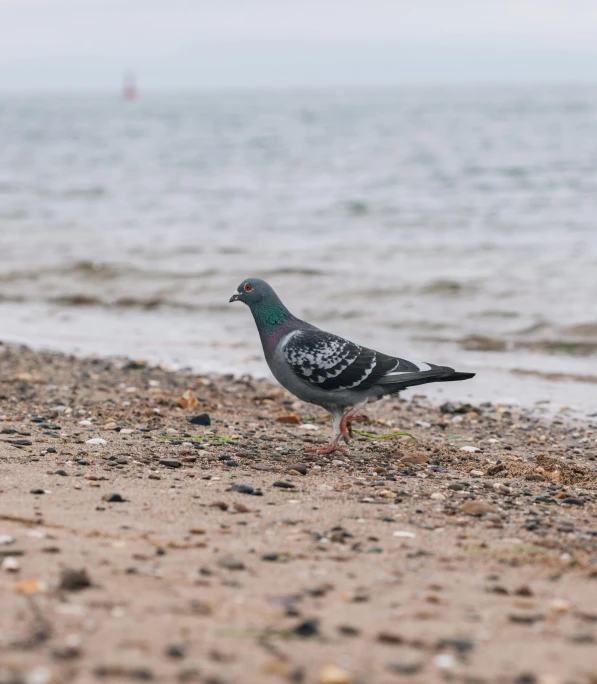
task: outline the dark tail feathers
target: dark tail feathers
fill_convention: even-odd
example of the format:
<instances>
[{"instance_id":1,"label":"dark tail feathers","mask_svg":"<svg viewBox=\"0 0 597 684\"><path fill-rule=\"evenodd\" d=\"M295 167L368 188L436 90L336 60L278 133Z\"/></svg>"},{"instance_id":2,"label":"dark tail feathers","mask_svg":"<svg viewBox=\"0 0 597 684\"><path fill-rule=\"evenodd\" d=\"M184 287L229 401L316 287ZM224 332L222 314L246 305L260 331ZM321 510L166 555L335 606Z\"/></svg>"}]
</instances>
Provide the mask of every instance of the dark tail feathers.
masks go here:
<instances>
[{"instance_id":1,"label":"dark tail feathers","mask_svg":"<svg viewBox=\"0 0 597 684\"><path fill-rule=\"evenodd\" d=\"M473 378L476 374L475 373L457 372L456 371L451 374L445 377L441 378L441 382L452 381L459 381Z\"/></svg>"}]
</instances>

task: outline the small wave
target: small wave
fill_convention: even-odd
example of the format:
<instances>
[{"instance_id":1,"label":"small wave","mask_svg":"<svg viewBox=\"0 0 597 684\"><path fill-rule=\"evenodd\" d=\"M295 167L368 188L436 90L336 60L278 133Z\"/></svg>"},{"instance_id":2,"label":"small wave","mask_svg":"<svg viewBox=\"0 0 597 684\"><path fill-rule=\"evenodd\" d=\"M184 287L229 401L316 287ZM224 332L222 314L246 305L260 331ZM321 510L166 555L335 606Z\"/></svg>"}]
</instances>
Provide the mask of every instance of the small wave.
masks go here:
<instances>
[{"instance_id":1,"label":"small wave","mask_svg":"<svg viewBox=\"0 0 597 684\"><path fill-rule=\"evenodd\" d=\"M81 307L96 307L126 309L139 309L148 311L160 308L188 311L196 310L198 308L186 303L173 300L169 300L158 296L145 298L128 296L123 296L111 301L105 300L97 296L80 293L75 294L61 295L49 298L46 301L51 304L62 306Z\"/></svg>"},{"instance_id":2,"label":"small wave","mask_svg":"<svg viewBox=\"0 0 597 684\"><path fill-rule=\"evenodd\" d=\"M557 354L564 354L576 356L589 356L597 353L597 342L584 342L569 340L562 340L555 339L551 340L529 341L515 343L516 348L530 351Z\"/></svg>"},{"instance_id":3,"label":"small wave","mask_svg":"<svg viewBox=\"0 0 597 684\"><path fill-rule=\"evenodd\" d=\"M477 290L476 286L469 283L463 283L448 279L440 279L432 282L424 286L420 290L422 294L446 296L459 296L465 294L469 294Z\"/></svg>"},{"instance_id":4,"label":"small wave","mask_svg":"<svg viewBox=\"0 0 597 684\"><path fill-rule=\"evenodd\" d=\"M469 335L459 340L459 344L463 349L471 351L503 352L508 349L508 345L506 341L501 339L482 335Z\"/></svg>"},{"instance_id":5,"label":"small wave","mask_svg":"<svg viewBox=\"0 0 597 684\"><path fill-rule=\"evenodd\" d=\"M544 372L514 368L511 372L518 375L522 375L536 377L552 381L570 381L588 383L597 384L597 376L593 375L585 375L556 372Z\"/></svg>"},{"instance_id":6,"label":"small wave","mask_svg":"<svg viewBox=\"0 0 597 684\"><path fill-rule=\"evenodd\" d=\"M346 203L345 206L347 213L352 216L363 216L368 214L370 210L368 205L366 202L358 200L354 200Z\"/></svg>"},{"instance_id":7,"label":"small wave","mask_svg":"<svg viewBox=\"0 0 597 684\"><path fill-rule=\"evenodd\" d=\"M495 310L491 309L487 310L472 315L475 317L480 318L499 318L503 319L510 318L516 318L520 316L520 312L505 310Z\"/></svg>"},{"instance_id":8,"label":"small wave","mask_svg":"<svg viewBox=\"0 0 597 684\"><path fill-rule=\"evenodd\" d=\"M269 270L264 272L265 277L288 275L317 276L324 275L324 271L318 269L314 269L301 267L284 267L286 268L281 268Z\"/></svg>"},{"instance_id":9,"label":"small wave","mask_svg":"<svg viewBox=\"0 0 597 684\"><path fill-rule=\"evenodd\" d=\"M80 188L70 188L62 192L62 197L67 198L87 198L91 199L100 198L106 196L108 193L107 189L101 186L96 187Z\"/></svg>"},{"instance_id":10,"label":"small wave","mask_svg":"<svg viewBox=\"0 0 597 684\"><path fill-rule=\"evenodd\" d=\"M567 335L573 336L597 338L597 322L593 322L591 323L583 323L569 326L562 329L562 332Z\"/></svg>"},{"instance_id":11,"label":"small wave","mask_svg":"<svg viewBox=\"0 0 597 684\"><path fill-rule=\"evenodd\" d=\"M134 277L140 280L144 279L153 282L157 280L192 280L211 277L220 273L215 269L207 269L195 272L163 271L137 268L129 265L98 262L87 260L82 260L65 265L46 268L28 269L17 271L12 271L0 275L0 283L10 283L22 281L32 282L41 280L47 276L57 276L82 278L86 280L92 279L100 281Z\"/></svg>"}]
</instances>

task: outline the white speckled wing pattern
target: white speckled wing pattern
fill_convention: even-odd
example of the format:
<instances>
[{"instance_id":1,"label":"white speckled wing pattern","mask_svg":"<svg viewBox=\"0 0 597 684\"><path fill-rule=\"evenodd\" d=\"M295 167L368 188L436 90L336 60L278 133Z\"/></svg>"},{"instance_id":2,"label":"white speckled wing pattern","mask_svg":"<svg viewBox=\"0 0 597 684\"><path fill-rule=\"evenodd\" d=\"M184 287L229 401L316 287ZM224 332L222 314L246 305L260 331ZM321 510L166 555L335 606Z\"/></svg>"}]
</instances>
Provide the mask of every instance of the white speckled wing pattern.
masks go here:
<instances>
[{"instance_id":1,"label":"white speckled wing pattern","mask_svg":"<svg viewBox=\"0 0 597 684\"><path fill-rule=\"evenodd\" d=\"M315 328L293 331L283 342L283 349L286 360L294 372L301 380L314 387L331 392L349 390L367 390L376 385L387 387L388 393L396 391L395 386L406 386L428 382L434 378L453 372L451 369L389 356L361 346L340 337Z\"/></svg>"}]
</instances>

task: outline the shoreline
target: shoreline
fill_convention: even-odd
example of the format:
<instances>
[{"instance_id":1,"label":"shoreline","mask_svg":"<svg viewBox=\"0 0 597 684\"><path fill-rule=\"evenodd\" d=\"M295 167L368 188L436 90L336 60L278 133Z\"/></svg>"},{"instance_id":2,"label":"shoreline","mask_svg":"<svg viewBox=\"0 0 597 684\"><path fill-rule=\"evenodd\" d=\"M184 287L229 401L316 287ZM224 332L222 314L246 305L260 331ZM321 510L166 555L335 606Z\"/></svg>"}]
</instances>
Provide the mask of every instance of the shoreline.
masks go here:
<instances>
[{"instance_id":1,"label":"shoreline","mask_svg":"<svg viewBox=\"0 0 597 684\"><path fill-rule=\"evenodd\" d=\"M492 353L469 351L464 358L455 353L447 353L444 363L478 374L472 381L454 383L449 387L441 383L426 385L417 392L411 388L402 395L406 398L413 394L424 394L432 404L440 404L450 399L462 402L478 403L489 402L518 406L552 416L563 412L589 422L594 418L597 405L597 376L587 373L578 358L567 359L567 365L555 356L525 361L521 359L512 367L500 365L503 360L498 352ZM173 370L188 369L199 375L233 375L238 378L248 376L275 382L262 356L262 352L253 329L252 321L248 321L251 338L243 353L232 354L230 349L224 356L229 360L223 364L221 349L209 345L192 353L187 348L177 357L176 353L166 359L158 347L140 345L137 357L152 365ZM3 340L9 346L23 345L41 353L73 355L77 358L106 358L115 360L133 357L126 351L135 346L133 338L120 345L116 344L111 350L100 351L86 340L76 345L65 338L56 337L42 346L31 344L29 335L12 335L10 341ZM432 352L428 356L439 356Z\"/></svg>"},{"instance_id":2,"label":"shoreline","mask_svg":"<svg viewBox=\"0 0 597 684\"><path fill-rule=\"evenodd\" d=\"M597 676L594 653L597 636L597 614L587 600L597 585L597 424L562 413L552 417L517 406L428 402L415 392L369 405L360 430L377 438L356 437L347 455L313 456L304 449L329 438L329 417L264 379L172 371L125 359L83 358L3 344L0 349L0 593L0 671L9 682L64 682L157 680L227 684L270 681L333 684L454 681L482 683L592 684ZM417 440L382 438L397 430L408 430Z\"/></svg>"}]
</instances>

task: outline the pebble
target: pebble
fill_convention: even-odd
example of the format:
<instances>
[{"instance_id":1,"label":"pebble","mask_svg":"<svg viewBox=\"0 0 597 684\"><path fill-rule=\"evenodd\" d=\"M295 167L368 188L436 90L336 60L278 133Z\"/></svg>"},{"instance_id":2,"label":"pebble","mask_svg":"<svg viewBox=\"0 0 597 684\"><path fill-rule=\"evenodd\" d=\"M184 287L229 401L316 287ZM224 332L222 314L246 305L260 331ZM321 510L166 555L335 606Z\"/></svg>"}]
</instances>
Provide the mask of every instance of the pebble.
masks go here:
<instances>
[{"instance_id":1,"label":"pebble","mask_svg":"<svg viewBox=\"0 0 597 684\"><path fill-rule=\"evenodd\" d=\"M461 512L466 515L477 516L481 516L487 513L498 513L498 510L493 506L485 502L481 501L471 501L469 500L464 503L461 509Z\"/></svg>"},{"instance_id":2,"label":"pebble","mask_svg":"<svg viewBox=\"0 0 597 684\"><path fill-rule=\"evenodd\" d=\"M570 602L564 599L555 599L550 603L549 607L553 612L562 613L570 612L571 606Z\"/></svg>"},{"instance_id":3,"label":"pebble","mask_svg":"<svg viewBox=\"0 0 597 684\"><path fill-rule=\"evenodd\" d=\"M307 619L298 624L293 630L294 634L303 638L307 638L315 636L319 634L319 624L318 620L314 619Z\"/></svg>"},{"instance_id":4,"label":"pebble","mask_svg":"<svg viewBox=\"0 0 597 684\"><path fill-rule=\"evenodd\" d=\"M107 441L105 439L101 438L93 438L91 439L86 441L86 444L95 445L107 445Z\"/></svg>"},{"instance_id":5,"label":"pebble","mask_svg":"<svg viewBox=\"0 0 597 684\"><path fill-rule=\"evenodd\" d=\"M286 481L280 480L273 482L273 487L281 488L286 489L296 489L296 487L293 483Z\"/></svg>"},{"instance_id":6,"label":"pebble","mask_svg":"<svg viewBox=\"0 0 597 684\"><path fill-rule=\"evenodd\" d=\"M159 462L160 464L170 468L179 468L183 465L182 464L179 460L166 458L164 459L160 459Z\"/></svg>"},{"instance_id":7,"label":"pebble","mask_svg":"<svg viewBox=\"0 0 597 684\"><path fill-rule=\"evenodd\" d=\"M20 564L17 558L13 556L6 556L2 562L0 567L7 572L15 572L15 573L20 571Z\"/></svg>"},{"instance_id":8,"label":"pebble","mask_svg":"<svg viewBox=\"0 0 597 684\"><path fill-rule=\"evenodd\" d=\"M167 657L178 659L184 658L186 656L187 650L185 645L180 643L173 643L166 646L165 653Z\"/></svg>"},{"instance_id":9,"label":"pebble","mask_svg":"<svg viewBox=\"0 0 597 684\"><path fill-rule=\"evenodd\" d=\"M416 534L412 532L408 531L394 531L392 535L396 537L407 538L415 538Z\"/></svg>"},{"instance_id":10,"label":"pebble","mask_svg":"<svg viewBox=\"0 0 597 684\"><path fill-rule=\"evenodd\" d=\"M54 472L55 475L63 476L64 477L68 476L68 474L65 470L61 469L58 470Z\"/></svg>"},{"instance_id":11,"label":"pebble","mask_svg":"<svg viewBox=\"0 0 597 684\"><path fill-rule=\"evenodd\" d=\"M103 496L101 500L108 502L125 502L126 500L119 493L113 492L115 493L110 493Z\"/></svg>"},{"instance_id":12,"label":"pebble","mask_svg":"<svg viewBox=\"0 0 597 684\"><path fill-rule=\"evenodd\" d=\"M566 504L580 506L584 506L584 502L581 500L577 498L573 497L567 497L561 500L561 504Z\"/></svg>"},{"instance_id":13,"label":"pebble","mask_svg":"<svg viewBox=\"0 0 597 684\"><path fill-rule=\"evenodd\" d=\"M204 413L192 417L188 419L188 422L195 425L207 426L211 426L211 419L208 413Z\"/></svg>"},{"instance_id":14,"label":"pebble","mask_svg":"<svg viewBox=\"0 0 597 684\"><path fill-rule=\"evenodd\" d=\"M68 591L79 591L85 588L92 586L92 583L86 569L80 569L64 568L61 573L59 588Z\"/></svg>"},{"instance_id":15,"label":"pebble","mask_svg":"<svg viewBox=\"0 0 597 684\"><path fill-rule=\"evenodd\" d=\"M422 667L421 663L413 662L402 662L394 661L387 664L386 668L389 672L400 675L411 675L415 674L420 671Z\"/></svg>"},{"instance_id":16,"label":"pebble","mask_svg":"<svg viewBox=\"0 0 597 684\"><path fill-rule=\"evenodd\" d=\"M222 556L217 561L217 565L228 570L232 570L236 571L245 569L245 564L241 561L231 556Z\"/></svg>"},{"instance_id":17,"label":"pebble","mask_svg":"<svg viewBox=\"0 0 597 684\"><path fill-rule=\"evenodd\" d=\"M261 490L257 489L250 485L246 484L238 483L239 484L234 484L226 490L229 491L236 492L249 495L254 495L261 496L262 494Z\"/></svg>"},{"instance_id":18,"label":"pebble","mask_svg":"<svg viewBox=\"0 0 597 684\"><path fill-rule=\"evenodd\" d=\"M276 417L276 422L284 424L295 425L299 425L301 422L300 418L295 414L288 414L284 415Z\"/></svg>"},{"instance_id":19,"label":"pebble","mask_svg":"<svg viewBox=\"0 0 597 684\"><path fill-rule=\"evenodd\" d=\"M450 669L454 668L456 664L456 660L453 654L447 653L442 653L435 656L434 661L434 665L439 669Z\"/></svg>"},{"instance_id":20,"label":"pebble","mask_svg":"<svg viewBox=\"0 0 597 684\"><path fill-rule=\"evenodd\" d=\"M472 446L464 446L460 448L460 451L468 452L469 453L474 453L479 452L482 450L480 448Z\"/></svg>"},{"instance_id":21,"label":"pebble","mask_svg":"<svg viewBox=\"0 0 597 684\"><path fill-rule=\"evenodd\" d=\"M445 495L439 492L435 492L431 494L430 498L434 500L442 501L446 499Z\"/></svg>"},{"instance_id":22,"label":"pebble","mask_svg":"<svg viewBox=\"0 0 597 684\"><path fill-rule=\"evenodd\" d=\"M346 670L334 664L327 664L319 671L319 680L320 684L350 684L353 680L352 675Z\"/></svg>"},{"instance_id":23,"label":"pebble","mask_svg":"<svg viewBox=\"0 0 597 684\"><path fill-rule=\"evenodd\" d=\"M7 545L12 544L15 542L15 538L9 535L0 535L0 545Z\"/></svg>"}]
</instances>

